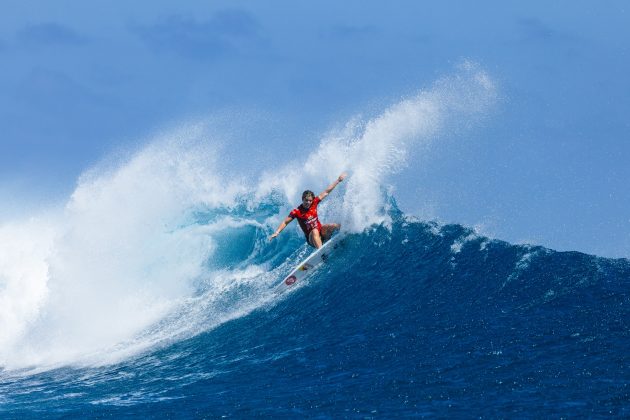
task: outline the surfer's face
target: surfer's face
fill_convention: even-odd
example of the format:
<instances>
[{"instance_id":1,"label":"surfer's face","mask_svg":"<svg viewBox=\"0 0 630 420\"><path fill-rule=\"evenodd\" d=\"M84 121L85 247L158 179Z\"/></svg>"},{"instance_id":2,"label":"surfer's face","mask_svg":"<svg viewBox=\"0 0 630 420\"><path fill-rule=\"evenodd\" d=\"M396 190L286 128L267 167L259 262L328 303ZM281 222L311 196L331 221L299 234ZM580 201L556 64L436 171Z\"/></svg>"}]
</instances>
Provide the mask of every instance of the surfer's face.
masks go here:
<instances>
[{"instance_id":1,"label":"surfer's face","mask_svg":"<svg viewBox=\"0 0 630 420\"><path fill-rule=\"evenodd\" d=\"M311 196L305 196L307 197L303 198L303 204L302 202L303 207L307 209L311 206L313 201L313 197Z\"/></svg>"}]
</instances>

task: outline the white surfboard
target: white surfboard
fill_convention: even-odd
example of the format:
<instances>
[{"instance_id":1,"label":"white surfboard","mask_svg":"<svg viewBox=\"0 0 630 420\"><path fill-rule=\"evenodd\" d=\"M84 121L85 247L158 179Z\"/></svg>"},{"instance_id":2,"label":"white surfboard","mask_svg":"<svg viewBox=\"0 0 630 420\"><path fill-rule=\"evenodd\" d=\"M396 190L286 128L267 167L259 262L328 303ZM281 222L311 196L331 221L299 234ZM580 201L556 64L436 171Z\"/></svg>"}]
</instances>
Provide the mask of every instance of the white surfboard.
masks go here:
<instances>
[{"instance_id":1,"label":"white surfboard","mask_svg":"<svg viewBox=\"0 0 630 420\"><path fill-rule=\"evenodd\" d=\"M337 233L320 248L316 250L305 259L290 273L285 277L283 281L276 286L275 290L279 293L283 292L290 288L307 277L323 263L327 261L330 256L338 247L341 240L345 237L345 233Z\"/></svg>"}]
</instances>

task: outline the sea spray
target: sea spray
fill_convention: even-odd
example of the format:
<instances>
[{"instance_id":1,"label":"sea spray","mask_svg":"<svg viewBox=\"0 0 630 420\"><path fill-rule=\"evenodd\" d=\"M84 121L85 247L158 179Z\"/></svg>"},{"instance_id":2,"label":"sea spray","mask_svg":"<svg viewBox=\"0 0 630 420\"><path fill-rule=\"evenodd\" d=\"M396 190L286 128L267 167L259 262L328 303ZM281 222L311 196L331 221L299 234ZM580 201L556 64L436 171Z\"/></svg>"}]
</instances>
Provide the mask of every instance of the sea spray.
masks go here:
<instances>
[{"instance_id":1,"label":"sea spray","mask_svg":"<svg viewBox=\"0 0 630 420\"><path fill-rule=\"evenodd\" d=\"M39 287L37 299L6 294L14 289L6 286L2 293L3 299L11 299L12 306L6 306L1 323L21 326L17 331L3 330L3 340L7 345L1 348L0 360L4 366L68 363L128 339L159 320L176 307L177 302L193 294L192 282L203 273L203 265L216 246L200 225L186 224L191 208L201 203L213 207L232 205L239 188L222 180L213 173L214 150L199 143L199 131L187 129L184 133L170 133L168 140L158 139L116 167L94 169L83 176L63 211L51 220L54 242L38 254L38 266L25 257L18 268L38 267L37 274L18 278L25 289ZM35 231L28 240L39 243L41 235ZM13 286L16 280L10 280L8 286ZM2 276L11 275L6 269Z\"/></svg>"},{"instance_id":2,"label":"sea spray","mask_svg":"<svg viewBox=\"0 0 630 420\"><path fill-rule=\"evenodd\" d=\"M306 186L321 185L322 189L343 170L351 173L342 197L333 195L330 200L335 208L335 217L342 220L347 230L359 232L372 225L389 221L385 191L390 176L407 168L409 156L415 156L417 150L426 150L428 145L445 132L474 122L484 117L497 100L497 90L489 75L473 62L463 62L454 74L439 79L433 86L388 107L379 116L366 120L354 118L341 129L327 134L316 149L306 155L303 162L292 162L281 169L266 174L260 184L261 196L273 189L283 192L289 204L299 202L299 195Z\"/></svg>"}]
</instances>

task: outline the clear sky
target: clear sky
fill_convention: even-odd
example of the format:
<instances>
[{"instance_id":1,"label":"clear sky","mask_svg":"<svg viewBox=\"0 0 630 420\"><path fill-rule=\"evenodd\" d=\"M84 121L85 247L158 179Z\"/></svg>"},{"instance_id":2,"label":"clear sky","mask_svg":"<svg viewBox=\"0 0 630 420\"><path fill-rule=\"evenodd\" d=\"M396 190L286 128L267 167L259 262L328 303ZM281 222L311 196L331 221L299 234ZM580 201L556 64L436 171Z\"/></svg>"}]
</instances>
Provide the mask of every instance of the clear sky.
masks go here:
<instances>
[{"instance_id":1,"label":"clear sky","mask_svg":"<svg viewBox=\"0 0 630 420\"><path fill-rule=\"evenodd\" d=\"M409 213L472 226L503 240L531 242L562 250L578 250L605 256L630 257L630 76L630 5L625 1L432 2L414 1L256 1L98 1L60 0L52 2L4 0L0 19L0 196L6 211L44 201L69 195L80 174L108 155L144 141L152 132L187 119L207 116L236 131L237 146L257 148L259 155L252 164L268 169L280 150L292 158L318 142L323 133L360 113L369 115L431 84L463 60L475 61L494 79L501 99L490 116L470 130L444 136L395 179L399 204ZM246 165L244 157L234 165Z\"/></svg>"}]
</instances>

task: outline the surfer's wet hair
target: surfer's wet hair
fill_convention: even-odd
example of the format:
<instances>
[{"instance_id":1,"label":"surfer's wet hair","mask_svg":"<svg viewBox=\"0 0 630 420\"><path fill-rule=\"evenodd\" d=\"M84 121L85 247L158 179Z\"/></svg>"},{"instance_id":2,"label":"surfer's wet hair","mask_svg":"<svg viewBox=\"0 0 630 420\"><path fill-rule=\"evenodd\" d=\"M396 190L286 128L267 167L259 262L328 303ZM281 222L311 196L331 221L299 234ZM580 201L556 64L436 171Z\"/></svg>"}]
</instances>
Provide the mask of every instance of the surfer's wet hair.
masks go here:
<instances>
[{"instance_id":1,"label":"surfer's wet hair","mask_svg":"<svg viewBox=\"0 0 630 420\"><path fill-rule=\"evenodd\" d=\"M308 190L305 190L302 195L302 200L306 199L305 198L310 196L312 198L316 197L315 196L315 195L312 191Z\"/></svg>"}]
</instances>

